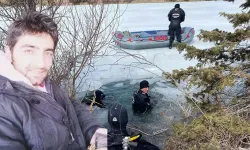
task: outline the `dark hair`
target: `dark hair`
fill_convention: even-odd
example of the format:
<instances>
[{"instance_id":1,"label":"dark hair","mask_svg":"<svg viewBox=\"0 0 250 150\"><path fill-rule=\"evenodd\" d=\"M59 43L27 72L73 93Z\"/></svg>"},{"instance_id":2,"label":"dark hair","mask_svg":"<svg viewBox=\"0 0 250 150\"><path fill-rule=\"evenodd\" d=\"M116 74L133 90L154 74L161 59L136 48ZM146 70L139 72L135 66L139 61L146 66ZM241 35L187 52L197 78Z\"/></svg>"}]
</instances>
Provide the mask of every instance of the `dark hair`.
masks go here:
<instances>
[{"instance_id":1,"label":"dark hair","mask_svg":"<svg viewBox=\"0 0 250 150\"><path fill-rule=\"evenodd\" d=\"M30 34L45 33L49 34L52 38L54 42L54 47L55 49L58 42L58 34L57 25L53 20L52 18L46 15L39 12L34 11L28 13L24 16L14 21L10 26L7 33L6 42L7 46L9 46L11 50L12 50L16 43L19 37L26 33Z\"/></svg>"}]
</instances>

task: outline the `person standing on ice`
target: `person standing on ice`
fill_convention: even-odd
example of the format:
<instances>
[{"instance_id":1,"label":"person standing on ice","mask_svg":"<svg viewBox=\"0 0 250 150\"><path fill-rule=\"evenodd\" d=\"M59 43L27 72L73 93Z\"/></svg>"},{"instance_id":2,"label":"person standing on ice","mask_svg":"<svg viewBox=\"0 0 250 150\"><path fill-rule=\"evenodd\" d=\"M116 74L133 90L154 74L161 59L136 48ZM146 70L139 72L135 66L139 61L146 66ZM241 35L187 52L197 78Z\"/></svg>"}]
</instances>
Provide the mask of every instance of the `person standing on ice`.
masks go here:
<instances>
[{"instance_id":1,"label":"person standing on ice","mask_svg":"<svg viewBox=\"0 0 250 150\"><path fill-rule=\"evenodd\" d=\"M180 4L176 4L174 8L169 12L168 17L168 18L170 22L169 28L170 40L169 47L171 50L173 42L175 38L175 34L177 38L178 43L179 42L181 42L181 21L182 23L185 19L185 14L184 10L180 8Z\"/></svg>"}]
</instances>

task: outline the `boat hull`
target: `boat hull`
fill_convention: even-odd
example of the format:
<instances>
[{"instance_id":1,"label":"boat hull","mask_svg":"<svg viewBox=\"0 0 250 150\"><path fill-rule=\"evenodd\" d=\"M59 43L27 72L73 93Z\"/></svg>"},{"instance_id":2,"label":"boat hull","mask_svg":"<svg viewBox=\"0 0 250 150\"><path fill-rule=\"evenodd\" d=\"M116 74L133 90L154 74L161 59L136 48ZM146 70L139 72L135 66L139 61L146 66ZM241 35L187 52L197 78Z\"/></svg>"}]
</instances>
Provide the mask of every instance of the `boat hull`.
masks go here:
<instances>
[{"instance_id":1,"label":"boat hull","mask_svg":"<svg viewBox=\"0 0 250 150\"><path fill-rule=\"evenodd\" d=\"M126 31L122 32L121 31L117 31L114 33L113 38L114 41L117 46L126 49L130 49L134 50L145 49L160 48L169 46L169 41L170 37L168 34L168 30L153 30L151 31L146 31L130 32ZM189 43L193 40L195 33L194 28L188 27L183 27L182 30L181 38L181 42L185 43Z\"/></svg>"}]
</instances>

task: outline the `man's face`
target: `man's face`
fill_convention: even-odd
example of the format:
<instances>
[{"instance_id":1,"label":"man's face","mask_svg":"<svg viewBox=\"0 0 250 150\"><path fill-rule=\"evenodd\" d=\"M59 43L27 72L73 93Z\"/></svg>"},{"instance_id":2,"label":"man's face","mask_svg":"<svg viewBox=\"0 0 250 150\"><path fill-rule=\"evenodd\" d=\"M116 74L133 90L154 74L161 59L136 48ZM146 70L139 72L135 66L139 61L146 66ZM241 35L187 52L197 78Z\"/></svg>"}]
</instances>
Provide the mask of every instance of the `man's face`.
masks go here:
<instances>
[{"instance_id":1,"label":"man's face","mask_svg":"<svg viewBox=\"0 0 250 150\"><path fill-rule=\"evenodd\" d=\"M41 84L47 76L49 70L52 65L53 56L54 52L54 43L52 38L49 34L45 33L38 33L36 34L25 34L19 37L16 44L13 48L11 53L11 57L14 68L21 73L27 78L28 78L33 85L36 86Z\"/></svg>"},{"instance_id":2,"label":"man's face","mask_svg":"<svg viewBox=\"0 0 250 150\"><path fill-rule=\"evenodd\" d=\"M142 88L141 91L144 93L148 93L149 88L147 86L146 88Z\"/></svg>"}]
</instances>

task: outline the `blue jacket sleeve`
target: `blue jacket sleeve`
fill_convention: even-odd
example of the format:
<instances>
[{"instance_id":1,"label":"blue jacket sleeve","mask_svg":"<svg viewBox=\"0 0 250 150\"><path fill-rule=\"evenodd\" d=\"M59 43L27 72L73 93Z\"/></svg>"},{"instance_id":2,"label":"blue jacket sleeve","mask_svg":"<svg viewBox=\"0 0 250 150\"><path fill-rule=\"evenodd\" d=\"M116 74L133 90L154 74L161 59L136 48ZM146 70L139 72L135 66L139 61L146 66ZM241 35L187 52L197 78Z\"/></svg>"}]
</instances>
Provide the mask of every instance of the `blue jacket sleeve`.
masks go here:
<instances>
[{"instance_id":1,"label":"blue jacket sleeve","mask_svg":"<svg viewBox=\"0 0 250 150\"><path fill-rule=\"evenodd\" d=\"M22 133L11 120L12 120L9 116L5 114L6 113L2 111L3 109L0 112L0 149L3 150L26 150L27 148L25 144L26 143Z\"/></svg>"},{"instance_id":2,"label":"blue jacket sleeve","mask_svg":"<svg viewBox=\"0 0 250 150\"><path fill-rule=\"evenodd\" d=\"M76 114L76 116L78 120L82 133L86 141L86 145L89 145L92 137L98 128L100 127L95 119L91 114L90 112L85 105L80 104L80 102L76 100L71 101L66 94L61 98L62 97L58 96L58 93L64 93L56 84L52 84L53 90L54 88L54 97L55 97L59 97L54 99L56 99L66 99L71 102L73 106L72 106ZM55 93L55 91L56 91L58 92ZM60 91L62 92L59 92Z\"/></svg>"},{"instance_id":3,"label":"blue jacket sleeve","mask_svg":"<svg viewBox=\"0 0 250 150\"><path fill-rule=\"evenodd\" d=\"M86 144L89 145L90 143L90 141L96 130L100 127L95 119L91 114L89 110L83 105L79 102L75 100L72 103L76 112L77 117L79 121L81 128L81 129L86 140Z\"/></svg>"}]
</instances>

